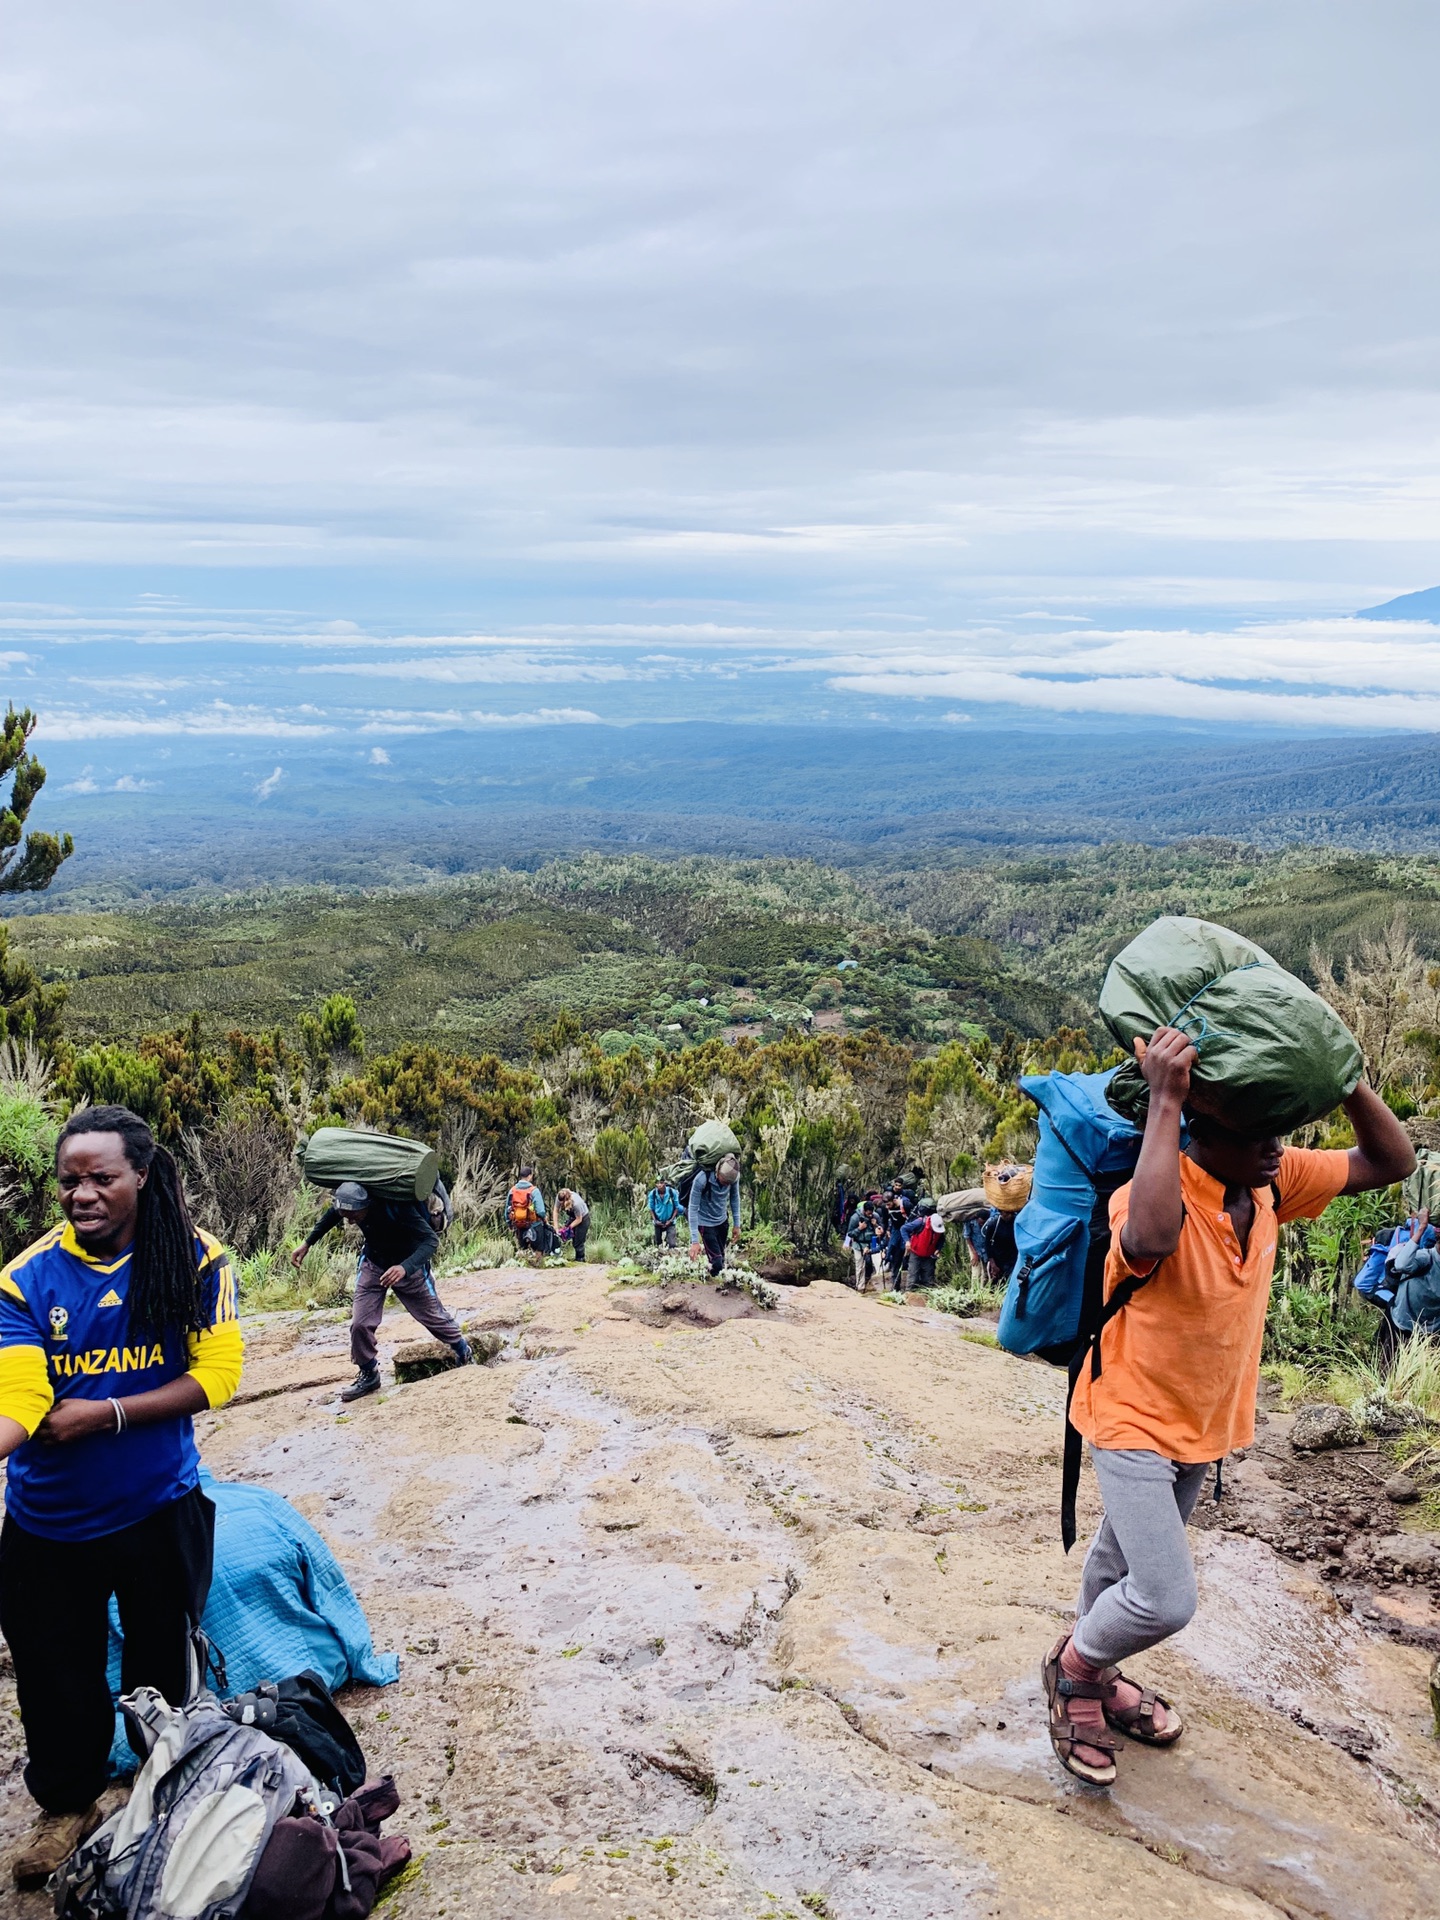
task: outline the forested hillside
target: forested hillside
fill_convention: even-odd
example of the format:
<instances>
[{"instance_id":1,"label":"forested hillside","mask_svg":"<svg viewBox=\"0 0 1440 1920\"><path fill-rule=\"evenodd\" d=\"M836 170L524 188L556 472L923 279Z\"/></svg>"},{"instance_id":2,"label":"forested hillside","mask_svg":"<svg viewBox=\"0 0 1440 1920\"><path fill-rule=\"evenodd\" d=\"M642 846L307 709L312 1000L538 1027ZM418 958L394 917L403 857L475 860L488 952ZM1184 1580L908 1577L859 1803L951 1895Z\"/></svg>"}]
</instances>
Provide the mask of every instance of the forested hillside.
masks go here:
<instances>
[{"instance_id":1,"label":"forested hillside","mask_svg":"<svg viewBox=\"0 0 1440 1920\"><path fill-rule=\"evenodd\" d=\"M15 922L11 939L48 981L68 987L67 1027L78 1038L126 1038L200 1014L209 1031L285 1025L335 991L353 996L371 1037L387 1045L421 1041L520 1056L530 1027L568 1011L612 1053L631 1043L672 1046L750 1027L758 1035L805 1028L878 1029L893 1038L932 1044L970 1030L1040 1034L1085 1019L1084 1005L1061 987L1011 966L989 942L950 931L919 928L849 877L803 862L652 861L590 858L556 864L534 875L497 873L421 890L368 893L303 890L209 905L118 914L44 914Z\"/></svg>"},{"instance_id":2,"label":"forested hillside","mask_svg":"<svg viewBox=\"0 0 1440 1920\"><path fill-rule=\"evenodd\" d=\"M1424 951L1440 953L1440 861L1262 853L1229 842L1194 840L1163 848L1117 845L1051 858L833 870L810 862L580 857L529 873L497 871L411 890L286 890L206 903L113 913L37 913L11 923L12 947L67 992L66 1027L75 1039L127 1039L199 1015L209 1032L286 1025L336 991L351 995L372 1038L386 1045L422 1041L520 1057L529 1028L567 1011L611 1053L631 1043L671 1047L749 1028L758 1037L787 1030L871 1030L924 1046L973 1031L1033 1036L1092 1022L1097 984L1116 949L1158 913L1190 912L1220 919L1262 942L1285 964L1308 976L1312 946L1340 959L1402 915Z\"/></svg>"}]
</instances>

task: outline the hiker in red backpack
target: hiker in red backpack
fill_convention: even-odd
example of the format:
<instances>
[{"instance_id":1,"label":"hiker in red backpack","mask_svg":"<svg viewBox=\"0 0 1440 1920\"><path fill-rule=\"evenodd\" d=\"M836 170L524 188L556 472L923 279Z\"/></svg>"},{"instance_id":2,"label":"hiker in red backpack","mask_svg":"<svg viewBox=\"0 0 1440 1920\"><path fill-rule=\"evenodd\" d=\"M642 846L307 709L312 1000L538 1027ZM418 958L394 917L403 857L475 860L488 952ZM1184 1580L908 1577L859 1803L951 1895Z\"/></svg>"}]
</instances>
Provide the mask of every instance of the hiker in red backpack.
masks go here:
<instances>
[{"instance_id":1,"label":"hiker in red backpack","mask_svg":"<svg viewBox=\"0 0 1440 1920\"><path fill-rule=\"evenodd\" d=\"M922 1200L917 1203L917 1213L900 1228L906 1251L904 1274L898 1285L900 1291L929 1288L935 1284L937 1258L944 1244L946 1224L942 1215L934 1210L932 1201Z\"/></svg>"},{"instance_id":2,"label":"hiker in red backpack","mask_svg":"<svg viewBox=\"0 0 1440 1920\"><path fill-rule=\"evenodd\" d=\"M521 1251L536 1251L539 1238L536 1229L546 1221L545 1205L541 1191L534 1181L534 1167L521 1166L516 1184L509 1191L506 1210L507 1223L516 1238L517 1249Z\"/></svg>"},{"instance_id":3,"label":"hiker in red backpack","mask_svg":"<svg viewBox=\"0 0 1440 1920\"><path fill-rule=\"evenodd\" d=\"M1406 1177L1416 1163L1410 1140L1383 1100L1362 1080L1342 1103L1358 1144L1350 1150L1311 1151L1236 1132L1186 1105L1197 1050L1186 1035L1167 1026L1136 1046L1150 1097L1135 1176L1110 1198L1111 1241L1104 1278L1106 1303L1119 1293L1124 1304L1101 1329L1097 1369L1080 1365L1070 1409L1072 1424L1088 1442L1105 1512L1085 1559L1074 1630L1058 1641L1041 1665L1052 1745L1065 1768L1093 1785L1110 1785L1116 1778L1117 1731L1150 1746L1171 1746L1184 1730L1175 1706L1122 1673L1119 1663L1180 1631L1195 1613L1198 1589L1185 1530L1210 1464L1252 1443L1260 1360L1279 1224L1320 1215L1335 1196L1385 1187ZM1189 1144L1181 1152L1181 1118L1189 1119Z\"/></svg>"}]
</instances>

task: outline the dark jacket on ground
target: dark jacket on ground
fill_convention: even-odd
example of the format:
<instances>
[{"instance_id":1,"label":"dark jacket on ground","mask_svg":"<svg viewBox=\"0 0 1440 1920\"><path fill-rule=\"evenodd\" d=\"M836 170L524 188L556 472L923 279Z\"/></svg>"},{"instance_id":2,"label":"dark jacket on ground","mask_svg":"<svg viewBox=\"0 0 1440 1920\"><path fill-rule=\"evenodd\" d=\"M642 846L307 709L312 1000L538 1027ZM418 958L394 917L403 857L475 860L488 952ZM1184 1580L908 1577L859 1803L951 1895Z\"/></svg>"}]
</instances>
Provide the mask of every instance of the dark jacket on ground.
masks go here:
<instances>
[{"instance_id":1,"label":"dark jacket on ground","mask_svg":"<svg viewBox=\"0 0 1440 1920\"><path fill-rule=\"evenodd\" d=\"M365 1256L382 1271L396 1264L403 1266L407 1275L412 1277L425 1270L440 1243L423 1202L372 1198L360 1227L363 1236ZM327 1208L307 1237L305 1245L310 1246L345 1221L345 1216L334 1206Z\"/></svg>"}]
</instances>

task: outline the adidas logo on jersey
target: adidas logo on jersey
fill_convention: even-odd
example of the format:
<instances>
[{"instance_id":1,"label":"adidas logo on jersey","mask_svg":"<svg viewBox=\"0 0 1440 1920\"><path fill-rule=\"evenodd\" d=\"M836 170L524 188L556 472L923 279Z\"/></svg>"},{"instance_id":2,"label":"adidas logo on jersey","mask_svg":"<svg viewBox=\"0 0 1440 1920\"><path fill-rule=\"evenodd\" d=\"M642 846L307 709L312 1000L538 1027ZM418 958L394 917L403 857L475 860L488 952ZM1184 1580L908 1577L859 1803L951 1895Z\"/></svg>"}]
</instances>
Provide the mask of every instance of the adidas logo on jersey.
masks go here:
<instances>
[{"instance_id":1,"label":"adidas logo on jersey","mask_svg":"<svg viewBox=\"0 0 1440 1920\"><path fill-rule=\"evenodd\" d=\"M110 1307L122 1305L120 1297L112 1287L98 1302L99 1307Z\"/></svg>"}]
</instances>

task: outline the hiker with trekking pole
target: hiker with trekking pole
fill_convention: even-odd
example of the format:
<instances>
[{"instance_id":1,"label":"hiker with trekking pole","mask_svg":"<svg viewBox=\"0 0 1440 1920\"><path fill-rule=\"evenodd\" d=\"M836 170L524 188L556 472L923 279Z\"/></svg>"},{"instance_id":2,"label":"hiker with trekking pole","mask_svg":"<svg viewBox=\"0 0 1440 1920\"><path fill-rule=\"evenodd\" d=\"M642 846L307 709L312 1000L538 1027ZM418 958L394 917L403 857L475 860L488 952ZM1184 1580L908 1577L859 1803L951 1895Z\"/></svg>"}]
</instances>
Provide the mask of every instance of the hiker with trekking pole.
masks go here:
<instances>
[{"instance_id":1,"label":"hiker with trekking pole","mask_svg":"<svg viewBox=\"0 0 1440 1920\"><path fill-rule=\"evenodd\" d=\"M1074 1628L1053 1646L1042 1667L1051 1742L1063 1766L1083 1780L1104 1787L1117 1779L1118 1732L1149 1746L1173 1745L1185 1722L1173 1703L1125 1675L1120 1663L1178 1633L1195 1614L1198 1587L1185 1529L1209 1469L1231 1452L1252 1445L1262 1343L1280 1224L1319 1216L1335 1196L1386 1187L1410 1174L1416 1157L1404 1129L1377 1093L1360 1078L1341 1100L1357 1144L1348 1150L1309 1151L1285 1145L1280 1130L1242 1131L1202 1110L1192 1075L1201 1054L1191 1033L1165 1024L1133 1044L1149 1100L1134 1177L1110 1197L1103 1315L1073 1363L1069 1422L1088 1444L1105 1511L1085 1559ZM1206 1037L1231 1040L1218 1021Z\"/></svg>"}]
</instances>

